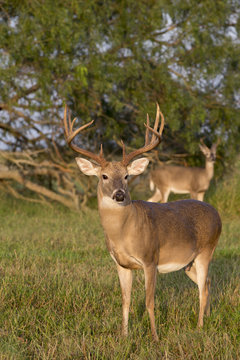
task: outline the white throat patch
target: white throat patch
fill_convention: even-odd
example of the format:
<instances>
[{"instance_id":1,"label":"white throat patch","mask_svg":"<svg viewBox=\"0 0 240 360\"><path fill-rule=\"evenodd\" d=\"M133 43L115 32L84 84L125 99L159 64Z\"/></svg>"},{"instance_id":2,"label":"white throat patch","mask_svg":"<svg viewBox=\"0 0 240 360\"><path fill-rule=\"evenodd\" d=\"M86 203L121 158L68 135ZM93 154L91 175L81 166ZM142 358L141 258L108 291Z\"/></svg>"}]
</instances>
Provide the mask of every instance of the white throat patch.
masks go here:
<instances>
[{"instance_id":1,"label":"white throat patch","mask_svg":"<svg viewBox=\"0 0 240 360\"><path fill-rule=\"evenodd\" d=\"M111 198L107 196L103 196L99 203L100 207L104 208L113 209L121 209L123 204L123 202L121 203L116 202L116 201Z\"/></svg>"}]
</instances>

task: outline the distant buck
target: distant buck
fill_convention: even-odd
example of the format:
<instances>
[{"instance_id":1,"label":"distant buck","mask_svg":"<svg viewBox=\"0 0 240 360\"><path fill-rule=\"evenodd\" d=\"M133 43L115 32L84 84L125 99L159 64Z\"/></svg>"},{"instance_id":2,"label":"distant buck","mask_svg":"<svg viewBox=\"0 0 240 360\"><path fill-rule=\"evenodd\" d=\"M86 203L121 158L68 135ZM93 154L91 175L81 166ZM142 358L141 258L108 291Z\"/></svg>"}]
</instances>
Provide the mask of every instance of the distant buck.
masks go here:
<instances>
[{"instance_id":1,"label":"distant buck","mask_svg":"<svg viewBox=\"0 0 240 360\"><path fill-rule=\"evenodd\" d=\"M154 148L160 143L164 124L164 118L158 107L154 128L150 128L148 116L146 125L145 146L126 155L123 142L123 159L118 162L107 162L103 156L102 145L99 155L83 149L72 143L76 135L82 130L90 125L92 121L76 130L73 130L75 119L71 122L70 115L65 107L64 119L66 138L70 147L77 152L92 159L93 163L81 157L75 158L80 169L84 174L97 176L99 180L97 192L99 212L106 239L107 248L116 264L122 293L122 306L123 312L122 331L123 335L128 335L128 321L132 282L132 269L143 269L145 275L146 305L149 314L153 339L158 340L155 324L154 309L154 298L157 270L161 273L166 273L183 269L190 278L197 284L199 289L200 305L198 325L202 327L204 312L209 313L209 291L210 281L208 277L208 268L221 231L221 220L216 210L208 204L194 200L184 200L163 204L151 203L139 200L131 202L128 186L128 176L142 174L149 162L146 158L140 158L132 162L133 158ZM160 114L161 116L161 124L158 132L158 127ZM148 138L151 132L151 140Z\"/></svg>"},{"instance_id":2,"label":"distant buck","mask_svg":"<svg viewBox=\"0 0 240 360\"><path fill-rule=\"evenodd\" d=\"M195 167L189 167L166 165L161 166L150 172L150 189L153 191L155 187L155 194L147 201L154 202L160 201L163 203L168 201L169 194L172 192L176 194L185 194L189 193L192 199L203 201L205 193L209 187L212 178L214 174L214 165L216 158L216 151L218 143L213 144L210 150L201 139L201 144L199 144L201 150L205 156L205 168Z\"/></svg>"}]
</instances>

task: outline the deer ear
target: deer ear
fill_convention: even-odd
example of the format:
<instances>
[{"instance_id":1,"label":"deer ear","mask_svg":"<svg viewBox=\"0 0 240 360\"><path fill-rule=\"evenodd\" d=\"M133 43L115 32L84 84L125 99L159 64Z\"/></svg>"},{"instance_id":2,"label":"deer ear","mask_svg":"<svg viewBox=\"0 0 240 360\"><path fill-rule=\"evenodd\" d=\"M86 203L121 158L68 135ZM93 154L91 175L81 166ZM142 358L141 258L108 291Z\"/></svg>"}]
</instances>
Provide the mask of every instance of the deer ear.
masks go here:
<instances>
[{"instance_id":1,"label":"deer ear","mask_svg":"<svg viewBox=\"0 0 240 360\"><path fill-rule=\"evenodd\" d=\"M149 163L149 160L146 158L141 158L134 161L129 165L127 166L128 174L131 175L138 175L144 172L144 171L147 167Z\"/></svg>"},{"instance_id":2,"label":"deer ear","mask_svg":"<svg viewBox=\"0 0 240 360\"><path fill-rule=\"evenodd\" d=\"M96 165L91 162L90 161L83 158L77 157L76 160L78 166L81 171L86 175L91 176L93 175L98 176L100 172L101 167L98 165Z\"/></svg>"},{"instance_id":3,"label":"deer ear","mask_svg":"<svg viewBox=\"0 0 240 360\"><path fill-rule=\"evenodd\" d=\"M208 149L208 147L204 145L204 146L200 144L199 143L199 147L202 152L205 156L209 154L210 153L210 149Z\"/></svg>"}]
</instances>

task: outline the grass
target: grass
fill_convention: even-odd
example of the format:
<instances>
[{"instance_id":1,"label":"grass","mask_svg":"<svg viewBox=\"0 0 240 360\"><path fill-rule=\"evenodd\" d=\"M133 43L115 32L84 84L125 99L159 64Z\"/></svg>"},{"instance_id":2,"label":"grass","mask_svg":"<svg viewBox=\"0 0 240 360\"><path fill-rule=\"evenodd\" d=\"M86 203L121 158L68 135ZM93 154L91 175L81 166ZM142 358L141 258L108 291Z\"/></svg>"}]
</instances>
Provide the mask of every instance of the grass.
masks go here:
<instances>
[{"instance_id":1,"label":"grass","mask_svg":"<svg viewBox=\"0 0 240 360\"><path fill-rule=\"evenodd\" d=\"M144 280L142 271L135 272L130 313L129 330L129 337L125 339L121 337L121 293L115 266L106 249L104 238L97 211L93 209L80 213L71 212L59 206L49 207L27 203L4 196L0 196L0 359L42 359L78 359L225 359L240 359L239 345L240 341L240 246L239 242L240 222L238 215L239 208L235 204L237 197L231 200L232 206L231 211L226 206L224 198L229 201L229 197L224 195L224 191L230 193L231 185L223 183L219 197L213 192L210 199L219 209L223 218L223 230L219 245L216 250L210 272L212 280L212 310L210 318L206 318L203 330L196 330L198 311L198 289L181 271L158 276L155 307L156 323L160 340L157 345L151 340L149 319L145 310L144 297Z\"/></svg>"}]
</instances>

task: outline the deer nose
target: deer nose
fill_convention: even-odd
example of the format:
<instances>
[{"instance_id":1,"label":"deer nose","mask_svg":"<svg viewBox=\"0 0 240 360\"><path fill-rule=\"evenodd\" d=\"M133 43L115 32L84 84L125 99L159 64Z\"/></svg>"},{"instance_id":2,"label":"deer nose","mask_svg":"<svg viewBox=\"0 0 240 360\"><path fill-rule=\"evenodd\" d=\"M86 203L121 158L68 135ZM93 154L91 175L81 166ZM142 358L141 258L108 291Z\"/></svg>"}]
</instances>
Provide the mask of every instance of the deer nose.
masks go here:
<instances>
[{"instance_id":1,"label":"deer nose","mask_svg":"<svg viewBox=\"0 0 240 360\"><path fill-rule=\"evenodd\" d=\"M118 202L120 202L124 201L125 197L125 192L123 190L119 190L115 192L113 196L114 197L112 198Z\"/></svg>"}]
</instances>

